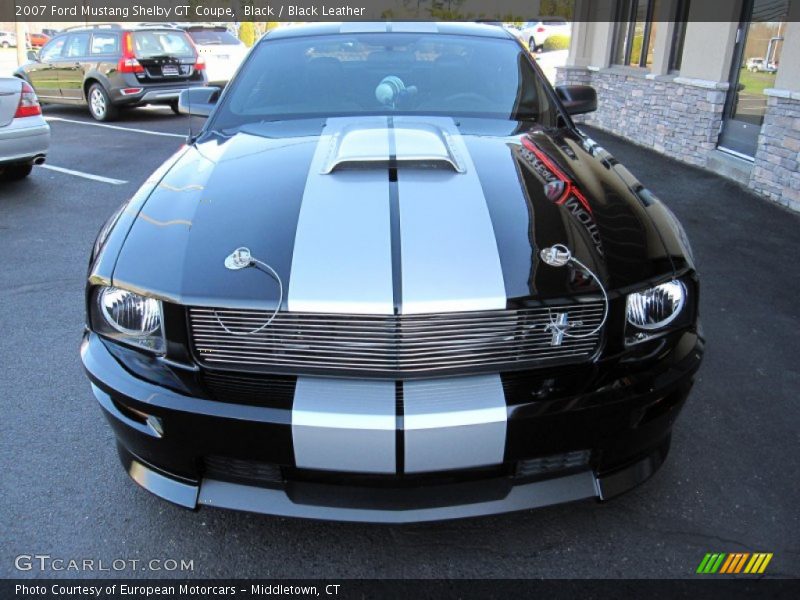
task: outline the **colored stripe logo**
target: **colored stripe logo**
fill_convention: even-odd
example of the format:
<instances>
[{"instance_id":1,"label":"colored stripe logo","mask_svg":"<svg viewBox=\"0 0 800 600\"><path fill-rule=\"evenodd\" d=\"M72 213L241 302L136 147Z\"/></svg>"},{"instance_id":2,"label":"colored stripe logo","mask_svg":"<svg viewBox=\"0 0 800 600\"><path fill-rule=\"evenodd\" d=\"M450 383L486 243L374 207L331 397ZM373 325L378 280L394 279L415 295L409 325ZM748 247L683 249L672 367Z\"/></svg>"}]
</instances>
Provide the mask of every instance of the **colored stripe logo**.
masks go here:
<instances>
[{"instance_id":1,"label":"colored stripe logo","mask_svg":"<svg viewBox=\"0 0 800 600\"><path fill-rule=\"evenodd\" d=\"M707 553L697 568L696 573L701 574L737 574L741 573L750 574L763 574L767 566L773 557L773 553Z\"/></svg>"}]
</instances>

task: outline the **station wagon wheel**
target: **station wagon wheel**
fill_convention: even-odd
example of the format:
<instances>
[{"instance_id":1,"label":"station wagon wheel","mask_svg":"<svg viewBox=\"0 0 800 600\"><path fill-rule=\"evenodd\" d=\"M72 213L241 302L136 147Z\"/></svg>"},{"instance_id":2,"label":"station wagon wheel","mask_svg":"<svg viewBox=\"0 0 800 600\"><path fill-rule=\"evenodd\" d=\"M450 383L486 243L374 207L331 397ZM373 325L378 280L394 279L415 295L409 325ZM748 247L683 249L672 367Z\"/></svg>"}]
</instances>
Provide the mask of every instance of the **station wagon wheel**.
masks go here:
<instances>
[{"instance_id":1,"label":"station wagon wheel","mask_svg":"<svg viewBox=\"0 0 800 600\"><path fill-rule=\"evenodd\" d=\"M529 50L531 53L535 53L538 47L533 37L532 36L529 40L528 45Z\"/></svg>"},{"instance_id":2,"label":"station wagon wheel","mask_svg":"<svg viewBox=\"0 0 800 600\"><path fill-rule=\"evenodd\" d=\"M115 119L118 113L117 107L113 106L107 93L103 87L99 84L95 82L90 88L87 99L90 113L95 120L102 121L107 121Z\"/></svg>"},{"instance_id":3,"label":"station wagon wheel","mask_svg":"<svg viewBox=\"0 0 800 600\"><path fill-rule=\"evenodd\" d=\"M3 41L1 45L2 45L3 48L8 48L10 47L10 43L7 41Z\"/></svg>"}]
</instances>

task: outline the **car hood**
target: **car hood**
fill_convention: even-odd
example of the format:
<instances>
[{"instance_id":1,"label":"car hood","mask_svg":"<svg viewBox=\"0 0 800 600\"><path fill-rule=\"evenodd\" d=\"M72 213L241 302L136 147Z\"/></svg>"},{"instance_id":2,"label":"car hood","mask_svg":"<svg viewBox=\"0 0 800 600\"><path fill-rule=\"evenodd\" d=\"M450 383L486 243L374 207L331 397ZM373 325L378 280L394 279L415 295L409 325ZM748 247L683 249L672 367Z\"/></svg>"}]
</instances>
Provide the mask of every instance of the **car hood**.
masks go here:
<instances>
[{"instance_id":1,"label":"car hood","mask_svg":"<svg viewBox=\"0 0 800 600\"><path fill-rule=\"evenodd\" d=\"M562 243L612 291L672 273L673 265L658 230L636 190L638 183L594 142L566 128L549 131L533 124L494 120L429 117L344 117L333 119L283 121L248 126L231 135L208 133L178 156L144 201L127 210L133 216L117 227L130 227L113 267L113 284L187 305L270 308L280 299L285 310L369 314L415 313L497 309L522 304L531 299L565 298L596 291L593 279L570 267L556 268L541 262L540 249ZM241 246L276 271L281 285L257 269L229 270L224 259Z\"/></svg>"}]
</instances>

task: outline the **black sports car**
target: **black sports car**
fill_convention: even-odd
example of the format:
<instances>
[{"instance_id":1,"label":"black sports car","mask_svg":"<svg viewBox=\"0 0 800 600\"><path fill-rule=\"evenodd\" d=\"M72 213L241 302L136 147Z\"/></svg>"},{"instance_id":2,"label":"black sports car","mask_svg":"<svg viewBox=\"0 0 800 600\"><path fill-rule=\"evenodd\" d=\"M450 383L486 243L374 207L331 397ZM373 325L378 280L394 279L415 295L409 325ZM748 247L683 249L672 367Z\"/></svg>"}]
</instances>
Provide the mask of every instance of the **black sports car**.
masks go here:
<instances>
[{"instance_id":1,"label":"black sports car","mask_svg":"<svg viewBox=\"0 0 800 600\"><path fill-rule=\"evenodd\" d=\"M227 90L191 89L181 96L182 110L211 115L201 132L162 166L103 227L92 250L86 295L87 326L80 352L94 393L116 434L124 467L137 483L165 499L190 508L207 505L282 515L339 520L405 522L483 515L588 498L605 500L649 478L666 457L673 424L691 388L704 349L698 322L698 283L688 242L676 218L622 166L575 127L569 115L594 110L597 96L588 86L550 87L522 45L501 27L473 24L349 23L280 28L259 41Z\"/></svg>"}]
</instances>

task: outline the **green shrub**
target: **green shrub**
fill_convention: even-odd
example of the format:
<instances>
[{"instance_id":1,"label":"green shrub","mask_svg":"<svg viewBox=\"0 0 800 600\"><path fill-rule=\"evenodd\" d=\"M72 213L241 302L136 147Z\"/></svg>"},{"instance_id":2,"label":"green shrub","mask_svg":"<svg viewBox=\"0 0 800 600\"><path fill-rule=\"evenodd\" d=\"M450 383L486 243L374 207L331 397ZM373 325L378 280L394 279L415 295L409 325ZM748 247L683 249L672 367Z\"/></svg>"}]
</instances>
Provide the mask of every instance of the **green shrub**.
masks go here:
<instances>
[{"instance_id":1,"label":"green shrub","mask_svg":"<svg viewBox=\"0 0 800 600\"><path fill-rule=\"evenodd\" d=\"M240 25L238 34L241 41L248 47L252 47L255 42L255 30L254 23L249 21L243 21Z\"/></svg>"},{"instance_id":2,"label":"green shrub","mask_svg":"<svg viewBox=\"0 0 800 600\"><path fill-rule=\"evenodd\" d=\"M643 34L634 36L632 46L630 64L632 66L639 66L640 61L643 47Z\"/></svg>"},{"instance_id":3,"label":"green shrub","mask_svg":"<svg viewBox=\"0 0 800 600\"><path fill-rule=\"evenodd\" d=\"M539 7L539 14L544 15L559 16L563 17L568 21L573 21L574 9L576 3L575 0L540 0Z\"/></svg>"},{"instance_id":4,"label":"green shrub","mask_svg":"<svg viewBox=\"0 0 800 600\"><path fill-rule=\"evenodd\" d=\"M571 36L565 35L552 35L546 39L543 45L543 51L545 52L557 50L564 50L569 49Z\"/></svg>"}]
</instances>

